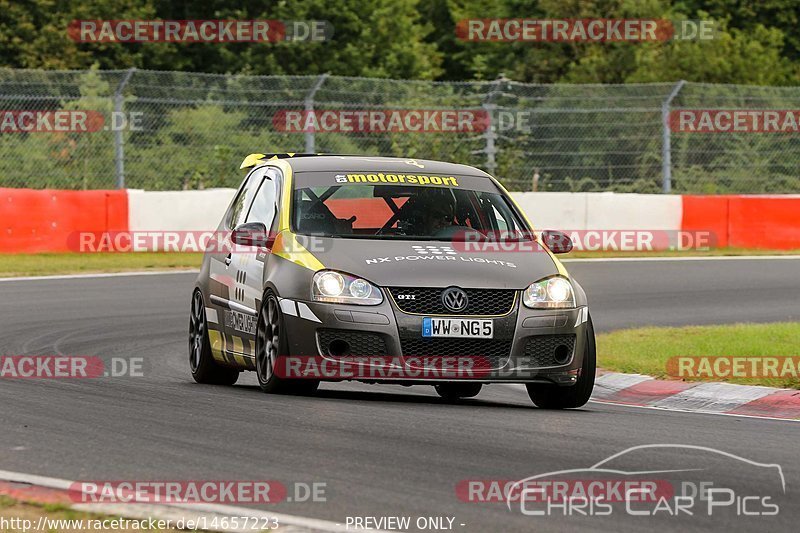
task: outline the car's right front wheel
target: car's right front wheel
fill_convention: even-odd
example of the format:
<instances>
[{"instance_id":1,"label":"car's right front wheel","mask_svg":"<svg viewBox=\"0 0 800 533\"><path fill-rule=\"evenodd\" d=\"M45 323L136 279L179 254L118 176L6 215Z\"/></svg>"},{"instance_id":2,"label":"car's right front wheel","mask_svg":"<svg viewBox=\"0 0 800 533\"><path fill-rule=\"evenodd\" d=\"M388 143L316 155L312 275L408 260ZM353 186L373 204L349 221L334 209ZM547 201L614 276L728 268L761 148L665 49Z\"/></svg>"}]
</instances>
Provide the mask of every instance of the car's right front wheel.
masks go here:
<instances>
[{"instance_id":1,"label":"car's right front wheel","mask_svg":"<svg viewBox=\"0 0 800 533\"><path fill-rule=\"evenodd\" d=\"M544 409L559 409L580 407L587 403L590 398L594 385L596 369L596 349L595 336L591 316L589 316L586 329L586 339L582 366L580 374L575 384L570 386L562 386L547 384L527 384L526 387L530 398L537 407Z\"/></svg>"},{"instance_id":2,"label":"car's right front wheel","mask_svg":"<svg viewBox=\"0 0 800 533\"><path fill-rule=\"evenodd\" d=\"M319 381L308 379L288 379L281 376L280 365L284 365L288 345L285 324L278 300L274 293L268 291L265 295L257 321L256 340L256 373L261 390L268 393L311 394L319 387Z\"/></svg>"}]
</instances>

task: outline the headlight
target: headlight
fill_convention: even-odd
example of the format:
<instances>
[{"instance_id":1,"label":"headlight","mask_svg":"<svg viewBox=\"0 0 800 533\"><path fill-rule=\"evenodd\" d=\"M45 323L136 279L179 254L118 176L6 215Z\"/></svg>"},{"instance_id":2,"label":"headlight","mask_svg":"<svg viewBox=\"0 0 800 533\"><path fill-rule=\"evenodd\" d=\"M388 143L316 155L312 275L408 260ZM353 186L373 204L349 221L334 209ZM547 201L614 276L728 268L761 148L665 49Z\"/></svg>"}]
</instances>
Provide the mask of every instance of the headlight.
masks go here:
<instances>
[{"instance_id":1,"label":"headlight","mask_svg":"<svg viewBox=\"0 0 800 533\"><path fill-rule=\"evenodd\" d=\"M523 293L523 302L526 307L542 309L543 308L575 308L575 298L571 283L563 277L556 276L550 278L544 279L530 285Z\"/></svg>"},{"instance_id":2,"label":"headlight","mask_svg":"<svg viewBox=\"0 0 800 533\"><path fill-rule=\"evenodd\" d=\"M313 278L312 287L312 299L316 301L336 303L367 305L375 305L383 302L383 296L379 288L366 280L331 270L324 270L316 273Z\"/></svg>"}]
</instances>

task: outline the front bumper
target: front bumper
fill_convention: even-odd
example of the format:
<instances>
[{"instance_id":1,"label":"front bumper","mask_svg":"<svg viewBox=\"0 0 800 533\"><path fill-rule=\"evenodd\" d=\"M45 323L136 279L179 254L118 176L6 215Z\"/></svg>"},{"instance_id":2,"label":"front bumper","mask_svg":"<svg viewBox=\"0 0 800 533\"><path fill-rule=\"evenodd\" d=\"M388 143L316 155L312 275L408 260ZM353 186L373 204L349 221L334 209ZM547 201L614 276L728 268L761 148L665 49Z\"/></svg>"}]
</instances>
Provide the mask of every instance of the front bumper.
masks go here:
<instances>
[{"instance_id":1,"label":"front bumper","mask_svg":"<svg viewBox=\"0 0 800 533\"><path fill-rule=\"evenodd\" d=\"M339 374L316 376L324 380L335 381L350 379L358 381L411 384L451 381L477 381L482 382L574 384L579 374L585 349L588 310L586 306L561 310L534 310L526 308L517 297L511 311L505 315L490 317L494 323L494 339L422 339L422 315L402 312L391 298L387 298L378 306L364 306L311 302L296 302L297 308L307 311L283 315L289 341L289 355L293 357L314 357L330 364L330 368L339 369ZM284 302L284 309L292 308Z\"/></svg>"}]
</instances>

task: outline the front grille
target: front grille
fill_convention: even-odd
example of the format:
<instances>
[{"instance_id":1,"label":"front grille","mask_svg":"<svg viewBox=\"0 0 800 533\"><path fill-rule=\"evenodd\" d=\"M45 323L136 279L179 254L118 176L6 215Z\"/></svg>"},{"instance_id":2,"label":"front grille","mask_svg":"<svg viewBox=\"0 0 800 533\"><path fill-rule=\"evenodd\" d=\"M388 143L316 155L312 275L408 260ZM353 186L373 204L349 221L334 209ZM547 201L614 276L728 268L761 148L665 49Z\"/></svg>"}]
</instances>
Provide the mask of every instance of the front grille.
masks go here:
<instances>
[{"instance_id":1,"label":"front grille","mask_svg":"<svg viewBox=\"0 0 800 533\"><path fill-rule=\"evenodd\" d=\"M468 315L504 315L512 311L515 300L516 291L500 289L464 289L468 298L468 304L464 311L454 313L445 308L441 300L441 294L444 288L416 288L396 287L388 289L400 310L407 313L445 315L449 314Z\"/></svg>"},{"instance_id":2,"label":"front grille","mask_svg":"<svg viewBox=\"0 0 800 533\"><path fill-rule=\"evenodd\" d=\"M348 343L350 347L349 353L339 355L342 356L381 356L389 354L388 353L384 339L380 334L347 330L327 329L321 329L317 332L320 350L322 355L331 356L328 348L331 342L338 340Z\"/></svg>"},{"instance_id":3,"label":"front grille","mask_svg":"<svg viewBox=\"0 0 800 533\"><path fill-rule=\"evenodd\" d=\"M473 339L421 338L400 338L401 350L405 358L420 358L420 364L425 365L424 359L440 357L457 357L474 358L474 368L500 368L505 366L510 356L512 340Z\"/></svg>"},{"instance_id":4,"label":"front grille","mask_svg":"<svg viewBox=\"0 0 800 533\"><path fill-rule=\"evenodd\" d=\"M519 362L518 366L535 368L544 367L561 366L566 364L572 360L576 339L575 334L569 334L565 335L545 335L529 337L525 344L523 357ZM565 346L567 349L566 353L567 357L567 361L556 362L555 355L555 351L560 346Z\"/></svg>"}]
</instances>

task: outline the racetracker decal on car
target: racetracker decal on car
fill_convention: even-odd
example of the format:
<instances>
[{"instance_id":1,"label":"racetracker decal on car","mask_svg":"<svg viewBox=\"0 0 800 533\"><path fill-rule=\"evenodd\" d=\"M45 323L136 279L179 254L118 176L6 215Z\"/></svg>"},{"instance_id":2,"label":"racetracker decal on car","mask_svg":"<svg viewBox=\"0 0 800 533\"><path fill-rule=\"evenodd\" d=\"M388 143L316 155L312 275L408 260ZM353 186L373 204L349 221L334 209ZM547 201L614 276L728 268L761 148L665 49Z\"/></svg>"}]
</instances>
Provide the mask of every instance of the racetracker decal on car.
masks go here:
<instances>
[{"instance_id":1,"label":"racetracker decal on car","mask_svg":"<svg viewBox=\"0 0 800 533\"><path fill-rule=\"evenodd\" d=\"M415 185L427 185L460 187L455 176L418 175L404 174L390 174L378 173L376 174L337 174L335 177L336 183L395 183Z\"/></svg>"}]
</instances>

